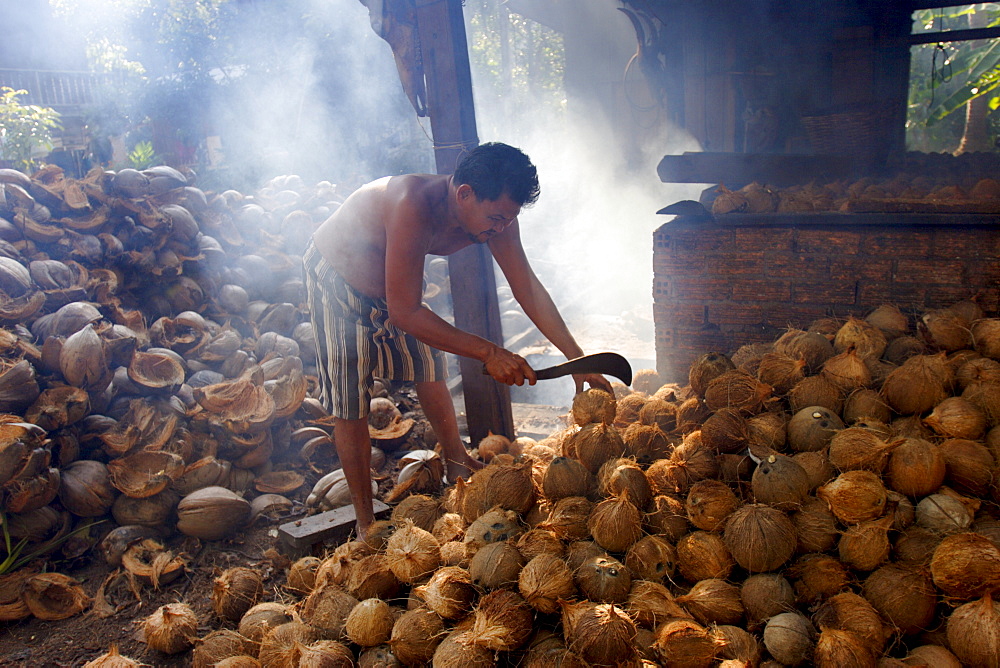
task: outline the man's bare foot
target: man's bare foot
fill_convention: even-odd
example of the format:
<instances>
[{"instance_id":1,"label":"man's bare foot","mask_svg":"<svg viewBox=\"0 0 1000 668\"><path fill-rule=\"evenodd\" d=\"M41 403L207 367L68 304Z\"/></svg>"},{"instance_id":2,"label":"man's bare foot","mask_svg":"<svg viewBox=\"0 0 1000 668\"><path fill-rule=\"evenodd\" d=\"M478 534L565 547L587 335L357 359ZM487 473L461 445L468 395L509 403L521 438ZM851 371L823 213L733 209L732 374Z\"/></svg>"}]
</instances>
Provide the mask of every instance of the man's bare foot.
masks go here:
<instances>
[{"instance_id":1,"label":"man's bare foot","mask_svg":"<svg viewBox=\"0 0 1000 668\"><path fill-rule=\"evenodd\" d=\"M453 460L447 460L447 473L448 483L455 483L459 477L469 480L474 471L482 469L485 465L483 462L473 459L471 457L461 462L457 462Z\"/></svg>"},{"instance_id":2,"label":"man's bare foot","mask_svg":"<svg viewBox=\"0 0 1000 668\"><path fill-rule=\"evenodd\" d=\"M368 531L371 525L370 523L363 524L359 519L356 523L356 540L364 541L367 536Z\"/></svg>"}]
</instances>

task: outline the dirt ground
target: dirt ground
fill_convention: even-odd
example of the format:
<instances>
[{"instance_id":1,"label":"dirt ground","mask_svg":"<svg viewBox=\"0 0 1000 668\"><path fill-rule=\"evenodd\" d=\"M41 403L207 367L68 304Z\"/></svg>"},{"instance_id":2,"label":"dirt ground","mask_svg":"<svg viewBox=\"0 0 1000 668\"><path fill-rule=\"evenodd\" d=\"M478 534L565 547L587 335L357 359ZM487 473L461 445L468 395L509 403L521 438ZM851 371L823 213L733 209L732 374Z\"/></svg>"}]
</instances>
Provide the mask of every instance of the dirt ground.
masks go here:
<instances>
[{"instance_id":1,"label":"dirt ground","mask_svg":"<svg viewBox=\"0 0 1000 668\"><path fill-rule=\"evenodd\" d=\"M167 548L187 555L189 562L183 576L157 590L148 584L131 586L125 573L110 566L93 549L73 563L54 561L46 562L45 569L66 574L80 581L86 594L96 600L85 612L61 621L45 621L32 617L15 622L0 622L0 667L77 668L100 656L115 644L122 654L149 666L190 666L192 661L191 650L172 656L148 649L142 638L141 623L161 605L176 602L187 603L199 617L199 638L219 628L235 628L235 624L219 618L212 610L211 597L214 578L227 568L238 566L253 568L261 574L264 584L263 601L293 602L298 598L284 589L287 568L297 555L282 546L277 537L279 524L306 516L305 500L319 476L338 466L330 447L330 454L319 453L310 466L299 464L293 467L307 478L305 484L287 496L296 503L292 513L275 521L259 523L226 540L203 542L176 533L164 541ZM380 500L393 486L399 457L411 449L426 447L423 436L426 422L411 390L404 388L392 396L407 417L414 417L416 424L407 441L388 451L385 465L378 472ZM312 546L312 553L319 557L337 545L329 541ZM97 594L103 589L103 601ZM109 520L107 530L115 524Z\"/></svg>"}]
</instances>

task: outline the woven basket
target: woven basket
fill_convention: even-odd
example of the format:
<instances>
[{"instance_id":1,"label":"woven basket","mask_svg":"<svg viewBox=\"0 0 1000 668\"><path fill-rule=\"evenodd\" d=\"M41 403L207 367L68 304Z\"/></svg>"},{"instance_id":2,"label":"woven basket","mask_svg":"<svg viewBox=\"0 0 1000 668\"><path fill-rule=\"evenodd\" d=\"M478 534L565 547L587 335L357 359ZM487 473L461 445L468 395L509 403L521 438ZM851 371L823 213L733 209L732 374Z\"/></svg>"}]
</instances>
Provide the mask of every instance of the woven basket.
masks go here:
<instances>
[{"instance_id":1,"label":"woven basket","mask_svg":"<svg viewBox=\"0 0 1000 668\"><path fill-rule=\"evenodd\" d=\"M801 121L814 151L819 154L865 154L873 151L876 125L873 114L866 112L853 112L816 116L802 117Z\"/></svg>"}]
</instances>

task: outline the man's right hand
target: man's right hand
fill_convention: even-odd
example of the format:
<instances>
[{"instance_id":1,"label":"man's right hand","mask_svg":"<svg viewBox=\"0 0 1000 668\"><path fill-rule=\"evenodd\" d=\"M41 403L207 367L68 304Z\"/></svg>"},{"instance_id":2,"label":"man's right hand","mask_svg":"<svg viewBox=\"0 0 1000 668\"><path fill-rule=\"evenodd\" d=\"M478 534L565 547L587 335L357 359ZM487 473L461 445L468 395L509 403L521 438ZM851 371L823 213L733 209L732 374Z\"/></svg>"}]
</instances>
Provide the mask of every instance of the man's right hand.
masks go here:
<instances>
[{"instance_id":1,"label":"man's right hand","mask_svg":"<svg viewBox=\"0 0 1000 668\"><path fill-rule=\"evenodd\" d=\"M489 353L484 361L484 371L497 381L509 385L522 385L527 381L529 385L534 385L537 380L535 372L528 364L524 358L496 345Z\"/></svg>"}]
</instances>

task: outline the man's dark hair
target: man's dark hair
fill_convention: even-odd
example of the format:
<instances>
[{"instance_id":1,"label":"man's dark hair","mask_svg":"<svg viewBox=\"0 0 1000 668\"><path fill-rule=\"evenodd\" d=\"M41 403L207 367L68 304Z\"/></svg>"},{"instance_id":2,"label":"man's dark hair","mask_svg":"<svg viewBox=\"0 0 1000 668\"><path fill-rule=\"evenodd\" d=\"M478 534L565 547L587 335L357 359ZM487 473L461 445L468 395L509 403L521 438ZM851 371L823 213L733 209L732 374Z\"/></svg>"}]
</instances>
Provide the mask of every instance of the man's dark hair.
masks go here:
<instances>
[{"instance_id":1,"label":"man's dark hair","mask_svg":"<svg viewBox=\"0 0 1000 668\"><path fill-rule=\"evenodd\" d=\"M504 192L515 202L522 206L533 204L538 198L540 191L536 168L525 153L514 147L498 142L492 142L478 145L463 157L455 170L454 179L457 184L469 184L478 198L483 200L496 201Z\"/></svg>"}]
</instances>

